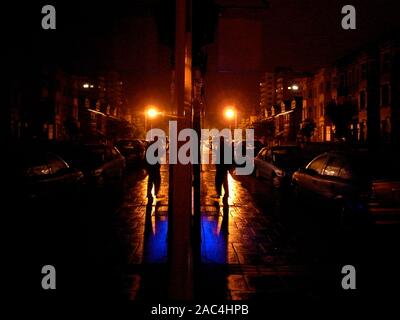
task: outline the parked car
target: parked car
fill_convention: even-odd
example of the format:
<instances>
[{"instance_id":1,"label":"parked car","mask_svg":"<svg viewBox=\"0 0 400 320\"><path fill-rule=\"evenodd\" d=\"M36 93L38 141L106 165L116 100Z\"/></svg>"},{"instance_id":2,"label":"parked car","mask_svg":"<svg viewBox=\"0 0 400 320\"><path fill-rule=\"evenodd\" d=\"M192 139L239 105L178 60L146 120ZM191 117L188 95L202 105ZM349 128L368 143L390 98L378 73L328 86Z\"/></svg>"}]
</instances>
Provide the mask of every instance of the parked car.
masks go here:
<instances>
[{"instance_id":1,"label":"parked car","mask_svg":"<svg viewBox=\"0 0 400 320\"><path fill-rule=\"evenodd\" d=\"M260 141L256 140L253 142L246 143L246 140L244 140L239 142L236 148L237 149L233 151L237 153L240 149L241 155L241 156L247 158L246 160L249 161L254 161L254 159L259 152L263 147L263 145ZM247 164L246 163L238 164L240 163L235 163L236 168L237 167L243 167ZM250 151L252 151L252 155L250 157ZM232 159L235 160L237 159Z\"/></svg>"},{"instance_id":2,"label":"parked car","mask_svg":"<svg viewBox=\"0 0 400 320\"><path fill-rule=\"evenodd\" d=\"M149 142L149 141L144 139L140 139L140 140L144 146L146 150L147 146L148 148Z\"/></svg>"},{"instance_id":3,"label":"parked car","mask_svg":"<svg viewBox=\"0 0 400 320\"><path fill-rule=\"evenodd\" d=\"M80 169L84 174L86 183L90 187L99 187L121 181L125 168L125 159L118 150L117 148L102 144L92 144L86 145L70 143L55 142L53 143L48 143L47 148L61 155L70 166Z\"/></svg>"},{"instance_id":4,"label":"parked car","mask_svg":"<svg viewBox=\"0 0 400 320\"><path fill-rule=\"evenodd\" d=\"M264 145L261 141L257 140L255 140L254 143L254 156L256 156L264 146Z\"/></svg>"},{"instance_id":5,"label":"parked car","mask_svg":"<svg viewBox=\"0 0 400 320\"><path fill-rule=\"evenodd\" d=\"M126 160L126 164L129 166L139 163L143 161L145 157L145 153L146 147L142 141L138 139L133 139L135 140L122 140L118 141L115 145L117 148L125 158Z\"/></svg>"},{"instance_id":6,"label":"parked car","mask_svg":"<svg viewBox=\"0 0 400 320\"><path fill-rule=\"evenodd\" d=\"M365 151L357 152L329 152L321 154L314 159L304 168L299 169L293 176L293 186L297 197L303 200L307 199L315 203L322 203L325 208L334 208L338 214L337 218L342 222L365 222L372 219L378 223L385 222L400 222L400 178L398 164L400 159L399 154L376 152L372 154Z\"/></svg>"},{"instance_id":7,"label":"parked car","mask_svg":"<svg viewBox=\"0 0 400 320\"><path fill-rule=\"evenodd\" d=\"M66 200L70 196L78 196L84 182L84 176L81 170L69 166L64 159L55 153L31 146L23 145L11 149L8 158L10 169L6 174L9 180L12 191L12 197L33 200L46 200L50 199L55 200L62 198Z\"/></svg>"},{"instance_id":8,"label":"parked car","mask_svg":"<svg viewBox=\"0 0 400 320\"><path fill-rule=\"evenodd\" d=\"M98 144L93 145L84 145L89 150L91 155L87 162L88 168L90 172L86 171L89 176L90 174L91 182L96 186L100 187L105 185L109 185L115 183L120 182L124 173L126 167L126 163L125 159L121 154L116 147L106 145Z\"/></svg>"},{"instance_id":9,"label":"parked car","mask_svg":"<svg viewBox=\"0 0 400 320\"><path fill-rule=\"evenodd\" d=\"M249 142L247 147L250 148L254 149L254 155L255 157L264 146L261 141L257 140L255 140L252 142L249 141ZM242 148L242 152L244 153L246 149L246 140L245 140L238 142L238 147L241 148Z\"/></svg>"},{"instance_id":10,"label":"parked car","mask_svg":"<svg viewBox=\"0 0 400 320\"><path fill-rule=\"evenodd\" d=\"M302 150L305 162L305 164L308 163L316 157L321 154L326 152L330 152L337 151L341 152L345 151L349 149L349 146L346 145L342 143L328 142L310 142L303 144L302 149Z\"/></svg>"},{"instance_id":11,"label":"parked car","mask_svg":"<svg viewBox=\"0 0 400 320\"><path fill-rule=\"evenodd\" d=\"M269 182L271 187L278 188L288 186L291 180L292 173L303 165L301 149L299 147L292 145L283 146L265 147L259 152L254 161L255 167L255 174L257 178L266 178Z\"/></svg>"}]
</instances>

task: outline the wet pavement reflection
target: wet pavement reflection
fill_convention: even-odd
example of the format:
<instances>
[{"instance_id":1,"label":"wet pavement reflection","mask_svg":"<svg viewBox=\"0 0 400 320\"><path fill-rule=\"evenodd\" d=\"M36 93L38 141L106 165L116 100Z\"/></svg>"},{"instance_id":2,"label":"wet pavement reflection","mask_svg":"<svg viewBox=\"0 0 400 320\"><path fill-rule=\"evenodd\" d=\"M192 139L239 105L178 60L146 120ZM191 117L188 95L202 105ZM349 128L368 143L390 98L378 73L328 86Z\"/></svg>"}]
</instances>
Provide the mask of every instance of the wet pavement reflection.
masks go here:
<instances>
[{"instance_id":1,"label":"wet pavement reflection","mask_svg":"<svg viewBox=\"0 0 400 320\"><path fill-rule=\"evenodd\" d=\"M222 209L222 216L219 215L219 205L216 207L218 214L216 218L214 214L203 214L201 218L202 237L201 254L201 258L202 263L209 263L224 264L228 262L228 253L227 246L228 236L229 214L229 207L225 206Z\"/></svg>"},{"instance_id":2,"label":"wet pavement reflection","mask_svg":"<svg viewBox=\"0 0 400 320\"><path fill-rule=\"evenodd\" d=\"M289 296L320 298L325 296L340 295L341 265L351 264L360 270L359 279L367 279L371 286L364 289L368 292L387 286L381 279L400 284L396 270L399 265L394 263L399 241L399 229L395 226L374 228L360 232L338 233L329 227L322 228L314 223L308 211L302 212L288 194L270 190L267 183L252 176L242 176L228 175L230 197L226 199L215 199L214 178L215 172L213 166L203 166L201 177L201 242L199 262L195 267L195 299L270 299ZM72 200L62 205L56 203L18 208L14 223L20 226L20 234L15 234L13 240L19 249L14 260L23 266L21 282L34 284L32 280L40 282L40 272L32 276L44 264L53 264L57 267L59 290L58 297L81 299L92 298L96 301L152 300L167 299L168 259L168 198L147 200L147 178L145 170L139 167L127 174L122 185L88 194L76 204ZM168 166L161 166L161 194L168 195ZM38 290L34 294L48 299L48 294Z\"/></svg>"},{"instance_id":3,"label":"wet pavement reflection","mask_svg":"<svg viewBox=\"0 0 400 320\"><path fill-rule=\"evenodd\" d=\"M168 221L167 212L160 212L160 205L156 203L155 207L151 202L147 204L146 208L145 227L144 240L143 263L167 263L167 241Z\"/></svg>"}]
</instances>

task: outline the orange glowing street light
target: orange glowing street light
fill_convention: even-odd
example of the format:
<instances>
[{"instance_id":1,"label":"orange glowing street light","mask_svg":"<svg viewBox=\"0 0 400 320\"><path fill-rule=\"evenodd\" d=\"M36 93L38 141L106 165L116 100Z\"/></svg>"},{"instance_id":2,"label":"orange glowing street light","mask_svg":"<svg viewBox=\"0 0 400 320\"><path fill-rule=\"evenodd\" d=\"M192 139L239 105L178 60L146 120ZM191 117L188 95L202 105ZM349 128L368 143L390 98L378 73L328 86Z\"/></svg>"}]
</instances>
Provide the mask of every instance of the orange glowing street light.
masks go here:
<instances>
[{"instance_id":1,"label":"orange glowing street light","mask_svg":"<svg viewBox=\"0 0 400 320\"><path fill-rule=\"evenodd\" d=\"M158 115L162 114L155 106L151 105L149 105L146 109L144 115L145 113L145 130L147 133L148 127L150 124L150 129L152 129L152 124L153 126L152 120L156 118Z\"/></svg>"},{"instance_id":2,"label":"orange glowing street light","mask_svg":"<svg viewBox=\"0 0 400 320\"><path fill-rule=\"evenodd\" d=\"M233 107L227 107L225 110L225 117L230 120L234 119L236 113Z\"/></svg>"},{"instance_id":3,"label":"orange glowing street light","mask_svg":"<svg viewBox=\"0 0 400 320\"><path fill-rule=\"evenodd\" d=\"M236 128L237 126L237 113L236 109L232 106L227 106L225 109L224 114L226 119L228 119L230 123L230 127L232 130L232 125L233 123L233 128Z\"/></svg>"},{"instance_id":4,"label":"orange glowing street light","mask_svg":"<svg viewBox=\"0 0 400 320\"><path fill-rule=\"evenodd\" d=\"M149 107L146 112L146 114L148 118L153 119L158 115L161 113L154 107Z\"/></svg>"}]
</instances>

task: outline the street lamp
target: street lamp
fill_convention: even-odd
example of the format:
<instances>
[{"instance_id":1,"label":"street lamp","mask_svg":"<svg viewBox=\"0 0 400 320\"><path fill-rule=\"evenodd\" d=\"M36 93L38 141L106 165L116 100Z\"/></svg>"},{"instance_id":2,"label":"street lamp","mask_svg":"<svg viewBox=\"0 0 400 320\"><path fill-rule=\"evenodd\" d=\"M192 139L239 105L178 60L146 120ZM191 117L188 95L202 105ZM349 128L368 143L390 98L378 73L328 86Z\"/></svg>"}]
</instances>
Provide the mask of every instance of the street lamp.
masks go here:
<instances>
[{"instance_id":1,"label":"street lamp","mask_svg":"<svg viewBox=\"0 0 400 320\"><path fill-rule=\"evenodd\" d=\"M225 109L224 114L226 118L230 121L230 126L232 129L232 123L234 120L234 125L236 129L237 125L237 113L234 107L230 106L227 106Z\"/></svg>"},{"instance_id":2,"label":"street lamp","mask_svg":"<svg viewBox=\"0 0 400 320\"><path fill-rule=\"evenodd\" d=\"M231 120L233 119L235 115L235 111L231 108L227 108L225 111L225 115L227 119Z\"/></svg>"},{"instance_id":3,"label":"street lamp","mask_svg":"<svg viewBox=\"0 0 400 320\"><path fill-rule=\"evenodd\" d=\"M153 119L161 112L158 112L156 108L151 106L147 109L146 115L147 114L148 119Z\"/></svg>"},{"instance_id":4,"label":"street lamp","mask_svg":"<svg viewBox=\"0 0 400 320\"><path fill-rule=\"evenodd\" d=\"M147 107L145 113L145 131L147 134L148 126L148 122L150 122L150 129L152 129L152 122L151 120L156 118L161 112L159 112L155 106L151 105Z\"/></svg>"}]
</instances>

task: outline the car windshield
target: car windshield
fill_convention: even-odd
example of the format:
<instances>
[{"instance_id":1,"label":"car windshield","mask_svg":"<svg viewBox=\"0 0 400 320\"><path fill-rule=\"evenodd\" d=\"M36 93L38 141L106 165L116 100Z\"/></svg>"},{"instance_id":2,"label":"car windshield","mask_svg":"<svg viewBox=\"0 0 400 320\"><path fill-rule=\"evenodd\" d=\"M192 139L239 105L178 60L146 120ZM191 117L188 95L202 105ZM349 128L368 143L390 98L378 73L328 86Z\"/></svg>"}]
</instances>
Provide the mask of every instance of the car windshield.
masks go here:
<instances>
[{"instance_id":1,"label":"car windshield","mask_svg":"<svg viewBox=\"0 0 400 320\"><path fill-rule=\"evenodd\" d=\"M49 155L48 153L39 149L31 148L26 146L26 149L17 149L11 150L11 155L8 160L10 166L13 170L7 173L15 173L18 177L23 178L39 176L50 174L51 172L49 165L48 166Z\"/></svg>"},{"instance_id":2,"label":"car windshield","mask_svg":"<svg viewBox=\"0 0 400 320\"><path fill-rule=\"evenodd\" d=\"M21 176L25 176L25 177L29 176L46 174L50 173L48 166L46 161L45 154L41 153L31 152L26 153L24 152L17 152L12 155L13 160L11 164L12 168L16 169L16 173Z\"/></svg>"},{"instance_id":3,"label":"car windshield","mask_svg":"<svg viewBox=\"0 0 400 320\"><path fill-rule=\"evenodd\" d=\"M99 161L98 156L92 152L90 148L87 148L81 145L67 144L59 144L51 146L51 150L53 150L63 158L70 166L85 170L89 169L94 166L98 165Z\"/></svg>"}]
</instances>

